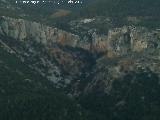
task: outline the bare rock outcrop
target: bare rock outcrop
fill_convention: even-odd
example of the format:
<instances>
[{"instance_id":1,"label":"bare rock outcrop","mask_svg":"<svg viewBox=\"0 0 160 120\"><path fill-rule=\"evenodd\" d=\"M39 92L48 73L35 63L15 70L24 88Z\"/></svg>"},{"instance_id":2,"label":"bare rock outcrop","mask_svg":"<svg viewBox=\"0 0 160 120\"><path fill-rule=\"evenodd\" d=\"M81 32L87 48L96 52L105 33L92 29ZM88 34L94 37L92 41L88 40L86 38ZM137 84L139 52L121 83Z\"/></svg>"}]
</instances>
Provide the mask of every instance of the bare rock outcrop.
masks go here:
<instances>
[{"instance_id":1,"label":"bare rock outcrop","mask_svg":"<svg viewBox=\"0 0 160 120\"><path fill-rule=\"evenodd\" d=\"M59 43L63 45L68 45L74 47L76 46L79 39L79 37L75 35L64 31L59 29L50 27L36 22L27 21L22 19L15 19L7 17L1 17L0 20L0 33L1 35L5 35L12 38L17 39L22 41L23 40L31 39L35 40L39 43L41 43L45 45L53 43Z\"/></svg>"},{"instance_id":2,"label":"bare rock outcrop","mask_svg":"<svg viewBox=\"0 0 160 120\"><path fill-rule=\"evenodd\" d=\"M113 54L117 56L120 56L129 54L131 52L144 52L148 50L148 51L152 51L154 50L159 51L160 44L159 33L160 35L159 31L154 30L152 31L147 29L143 27L129 27L125 26L121 28L116 28L112 30L109 31L108 36L108 41L107 47L108 45L108 50L109 54Z\"/></svg>"}]
</instances>

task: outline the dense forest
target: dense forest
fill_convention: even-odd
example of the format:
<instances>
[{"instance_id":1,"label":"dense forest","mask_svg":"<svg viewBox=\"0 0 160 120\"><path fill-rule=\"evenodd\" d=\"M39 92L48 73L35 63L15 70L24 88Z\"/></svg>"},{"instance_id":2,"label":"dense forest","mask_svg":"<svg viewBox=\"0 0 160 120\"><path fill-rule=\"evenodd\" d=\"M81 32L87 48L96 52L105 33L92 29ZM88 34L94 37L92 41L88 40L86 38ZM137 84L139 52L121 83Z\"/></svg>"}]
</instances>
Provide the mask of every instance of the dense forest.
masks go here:
<instances>
[{"instance_id":1,"label":"dense forest","mask_svg":"<svg viewBox=\"0 0 160 120\"><path fill-rule=\"evenodd\" d=\"M88 16L100 15L111 16L117 16L115 17L122 16L152 16L156 17L160 16L159 12L158 11L160 10L159 5L160 7L160 3L159 1L147 0L98 0L100 1L96 1L92 4L91 4L84 9L83 9L81 13Z\"/></svg>"}]
</instances>

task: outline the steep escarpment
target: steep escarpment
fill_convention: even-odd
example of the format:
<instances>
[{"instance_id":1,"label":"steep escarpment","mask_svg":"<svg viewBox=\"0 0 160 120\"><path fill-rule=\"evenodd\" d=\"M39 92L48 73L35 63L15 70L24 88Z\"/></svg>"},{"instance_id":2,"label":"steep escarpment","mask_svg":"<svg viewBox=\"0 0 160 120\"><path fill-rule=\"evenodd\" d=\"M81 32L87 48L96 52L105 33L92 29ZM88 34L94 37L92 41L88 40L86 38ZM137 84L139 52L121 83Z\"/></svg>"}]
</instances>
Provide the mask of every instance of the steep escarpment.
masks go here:
<instances>
[{"instance_id":1,"label":"steep escarpment","mask_svg":"<svg viewBox=\"0 0 160 120\"><path fill-rule=\"evenodd\" d=\"M106 35L101 35L97 34L95 30L91 30L81 38L77 35L55 28L43 25L39 23L28 21L21 19L15 19L7 17L1 17L0 22L0 30L1 40L11 48L22 60L28 64L37 71L50 80L62 87L75 83L82 79L86 79L91 75L86 75L92 73L92 67L94 70L94 76L99 75L96 73L103 62L105 62L108 70L113 72L108 75L105 72L104 74L108 76L112 76L113 73L118 73L121 77L122 73L118 71L122 69L129 69L131 65L138 64L147 65L141 62L141 58L146 59L152 59L159 60L160 44L160 32L157 30L150 30L144 27L137 27L125 26L121 28L116 28L110 29ZM100 72L100 76L101 78L103 72ZM144 58L139 56L146 56ZM103 65L100 69L104 68ZM110 62L114 64L110 65Z\"/></svg>"},{"instance_id":2,"label":"steep escarpment","mask_svg":"<svg viewBox=\"0 0 160 120\"><path fill-rule=\"evenodd\" d=\"M40 43L46 46L49 46L55 43L60 44L66 46L82 48L90 51L97 52L106 52L117 55L124 55L131 51L132 52L139 52L143 51L148 48L152 48L154 49L158 48L159 44L159 31L157 30L150 30L144 27L137 27L125 26L121 28L114 28L110 29L106 35L100 35L95 32L97 31L91 30L81 38L77 35L55 28L47 26L44 25L36 22L27 21L22 19L15 19L7 17L1 17L0 22L1 20L0 33L2 35L7 36L17 40L24 41L28 39L32 39L38 43Z\"/></svg>"},{"instance_id":3,"label":"steep escarpment","mask_svg":"<svg viewBox=\"0 0 160 120\"><path fill-rule=\"evenodd\" d=\"M138 52L136 53L142 52L146 52L147 50L151 52L155 51L153 50L159 51L160 42L159 37L159 31L153 30L149 30L143 27L125 27L121 28L117 28L109 31L108 36L109 53L111 51L113 54L120 55L120 56L129 54L131 52Z\"/></svg>"},{"instance_id":4,"label":"steep escarpment","mask_svg":"<svg viewBox=\"0 0 160 120\"><path fill-rule=\"evenodd\" d=\"M1 17L0 22L1 20L1 24L0 33L3 35L5 35L12 38L20 40L24 40L29 39L31 38L40 43L45 44L50 44L55 42L60 43L65 45L76 46L78 39L79 39L78 36L66 32L58 29L57 28L53 28L43 25L39 23L26 21L22 19L14 19L7 17Z\"/></svg>"}]
</instances>

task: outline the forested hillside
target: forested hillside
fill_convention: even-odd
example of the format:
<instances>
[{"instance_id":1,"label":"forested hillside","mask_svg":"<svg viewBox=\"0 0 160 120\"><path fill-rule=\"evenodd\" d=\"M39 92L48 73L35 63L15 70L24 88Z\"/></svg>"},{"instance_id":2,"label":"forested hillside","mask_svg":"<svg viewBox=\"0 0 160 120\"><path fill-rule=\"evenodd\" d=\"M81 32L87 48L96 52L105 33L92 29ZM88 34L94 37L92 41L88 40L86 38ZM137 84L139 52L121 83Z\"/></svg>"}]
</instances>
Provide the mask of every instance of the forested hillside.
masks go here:
<instances>
[{"instance_id":1,"label":"forested hillside","mask_svg":"<svg viewBox=\"0 0 160 120\"><path fill-rule=\"evenodd\" d=\"M91 4L81 11L86 11L81 13L88 16L100 15L113 16L131 16L152 16L156 17L160 16L159 12L158 12L160 9L160 1L146 0L99 0L92 4Z\"/></svg>"}]
</instances>

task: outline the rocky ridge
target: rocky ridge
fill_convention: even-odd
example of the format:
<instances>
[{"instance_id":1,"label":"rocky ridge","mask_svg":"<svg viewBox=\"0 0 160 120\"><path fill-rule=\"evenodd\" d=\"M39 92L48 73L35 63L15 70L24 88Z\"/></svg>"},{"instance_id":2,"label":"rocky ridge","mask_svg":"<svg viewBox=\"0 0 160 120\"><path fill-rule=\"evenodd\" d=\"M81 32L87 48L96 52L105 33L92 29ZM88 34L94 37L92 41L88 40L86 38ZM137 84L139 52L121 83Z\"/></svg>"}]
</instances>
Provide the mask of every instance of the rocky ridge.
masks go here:
<instances>
[{"instance_id":1,"label":"rocky ridge","mask_svg":"<svg viewBox=\"0 0 160 120\"><path fill-rule=\"evenodd\" d=\"M93 30L88 31L86 35L82 39L77 35L55 28L43 25L39 23L27 21L22 19L15 19L7 17L0 17L0 33L2 41L6 44L25 62L32 68L39 72L45 77L55 83L57 87L67 88L70 87L70 91L74 93L79 95L82 91L91 91L95 86L99 86L102 90L101 84L105 85L104 90L108 91L111 87L112 82L110 82L127 74L127 71L137 70L139 68L148 69L158 74L160 70L158 66L159 63L160 33L158 30L150 30L143 27L139 27L125 26L121 28L116 28L110 29L106 35L99 35ZM14 39L9 45L5 39L3 38L8 37L8 39ZM81 89L80 85L85 81L86 81L85 85ZM17 46L23 44L23 47ZM100 86L96 83L99 81ZM92 79L92 82L89 80Z\"/></svg>"},{"instance_id":2,"label":"rocky ridge","mask_svg":"<svg viewBox=\"0 0 160 120\"><path fill-rule=\"evenodd\" d=\"M55 28L47 26L44 25L36 22L32 22L21 19L15 19L7 17L1 17L1 22L0 33L1 35L5 35L12 38L23 41L24 40L30 39L34 39L37 43L41 43L44 45L50 45L56 43L66 46L77 47L82 48L87 50L91 50L91 46L95 51L99 52L103 52L107 51L108 53L112 52L111 53L116 55L121 56L128 54L129 51L136 52L140 52L146 50L147 48L152 49L158 49L160 45L159 44L159 31L157 30L147 30L149 29L143 27L125 26L121 28L114 28L110 30L105 34L107 35L102 35L96 34L95 30L91 31L91 30L87 32L82 39L77 35Z\"/></svg>"}]
</instances>

